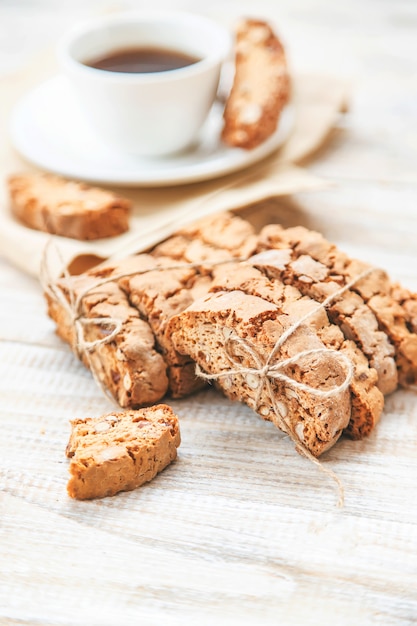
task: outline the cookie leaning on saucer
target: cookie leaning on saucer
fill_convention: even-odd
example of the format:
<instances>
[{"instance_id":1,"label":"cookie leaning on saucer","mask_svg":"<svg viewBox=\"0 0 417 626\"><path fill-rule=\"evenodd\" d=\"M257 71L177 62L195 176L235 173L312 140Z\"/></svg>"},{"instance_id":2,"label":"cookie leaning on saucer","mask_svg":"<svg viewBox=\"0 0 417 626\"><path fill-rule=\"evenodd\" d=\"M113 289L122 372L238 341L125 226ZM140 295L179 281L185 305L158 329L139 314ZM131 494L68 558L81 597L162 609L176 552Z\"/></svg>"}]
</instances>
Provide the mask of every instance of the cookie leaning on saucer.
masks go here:
<instances>
[{"instance_id":1,"label":"cookie leaning on saucer","mask_svg":"<svg viewBox=\"0 0 417 626\"><path fill-rule=\"evenodd\" d=\"M231 91L225 106L222 136L223 141L230 146L251 149L255 148L273 134L277 127L281 113L290 96L290 81L284 47L267 22L259 20L247 19L239 23L236 34L235 59L235 75Z\"/></svg>"},{"instance_id":2,"label":"cookie leaning on saucer","mask_svg":"<svg viewBox=\"0 0 417 626\"><path fill-rule=\"evenodd\" d=\"M11 176L8 180L9 193L12 201L11 208L15 216L26 225L34 229L80 240L90 240L116 236L128 230L129 226L128 221L131 204L129 200L117 196L109 191L89 186L83 183L69 181L54 175L37 173Z\"/></svg>"}]
</instances>

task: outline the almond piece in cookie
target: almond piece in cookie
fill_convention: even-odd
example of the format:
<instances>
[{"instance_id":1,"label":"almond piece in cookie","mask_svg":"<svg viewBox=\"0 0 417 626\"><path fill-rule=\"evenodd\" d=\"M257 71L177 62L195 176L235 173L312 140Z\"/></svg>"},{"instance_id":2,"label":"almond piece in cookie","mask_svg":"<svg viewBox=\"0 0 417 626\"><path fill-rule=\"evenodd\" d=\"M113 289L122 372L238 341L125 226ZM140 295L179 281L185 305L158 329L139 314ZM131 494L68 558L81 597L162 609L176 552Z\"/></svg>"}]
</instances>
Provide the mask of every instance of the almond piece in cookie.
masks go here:
<instances>
[{"instance_id":1,"label":"almond piece in cookie","mask_svg":"<svg viewBox=\"0 0 417 626\"><path fill-rule=\"evenodd\" d=\"M9 193L12 201L11 208L15 216L27 226L34 229L58 235L81 240L91 240L116 236L128 230L128 221L131 204L129 200L119 197L108 191L89 186L83 183L69 181L53 175L37 173L11 176L8 180Z\"/></svg>"},{"instance_id":2,"label":"almond piece in cookie","mask_svg":"<svg viewBox=\"0 0 417 626\"><path fill-rule=\"evenodd\" d=\"M290 83L285 54L282 44L268 24L260 20L246 19L237 26L235 61L235 75L231 91L226 103L224 114L224 125L222 136L223 141L230 146L248 149L253 149L273 134L277 127L282 110L290 96Z\"/></svg>"},{"instance_id":3,"label":"almond piece in cookie","mask_svg":"<svg viewBox=\"0 0 417 626\"><path fill-rule=\"evenodd\" d=\"M180 441L179 420L168 405L157 405L143 410L110 414L97 418L80 419L72 421L72 431L66 451L67 456L71 459L69 469L71 476L67 486L68 494L73 498L81 500L112 496L119 492L132 490L151 480L176 458Z\"/></svg>"}]
</instances>

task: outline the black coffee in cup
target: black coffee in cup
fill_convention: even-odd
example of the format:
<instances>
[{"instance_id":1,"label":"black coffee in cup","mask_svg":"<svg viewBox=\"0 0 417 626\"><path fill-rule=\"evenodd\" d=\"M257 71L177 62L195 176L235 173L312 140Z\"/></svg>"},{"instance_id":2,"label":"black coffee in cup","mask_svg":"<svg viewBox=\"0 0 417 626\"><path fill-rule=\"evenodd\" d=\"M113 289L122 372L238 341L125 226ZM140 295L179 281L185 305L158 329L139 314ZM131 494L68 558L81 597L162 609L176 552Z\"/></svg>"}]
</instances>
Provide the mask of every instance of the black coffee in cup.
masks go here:
<instances>
[{"instance_id":1,"label":"black coffee in cup","mask_svg":"<svg viewBox=\"0 0 417 626\"><path fill-rule=\"evenodd\" d=\"M197 63L200 59L194 57L180 51L168 49L152 47L133 47L124 49L117 50L96 59L85 62L85 65L97 69L115 72L128 73L149 73L170 71L186 67Z\"/></svg>"}]
</instances>

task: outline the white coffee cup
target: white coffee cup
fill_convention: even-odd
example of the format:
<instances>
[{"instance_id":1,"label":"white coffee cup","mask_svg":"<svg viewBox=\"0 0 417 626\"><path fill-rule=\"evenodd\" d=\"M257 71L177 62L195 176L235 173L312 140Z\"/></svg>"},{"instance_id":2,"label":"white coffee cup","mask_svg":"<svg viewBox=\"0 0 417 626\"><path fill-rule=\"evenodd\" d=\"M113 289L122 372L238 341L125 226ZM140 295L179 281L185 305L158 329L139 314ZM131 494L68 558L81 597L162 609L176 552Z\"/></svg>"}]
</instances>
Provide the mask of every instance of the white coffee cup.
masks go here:
<instances>
[{"instance_id":1,"label":"white coffee cup","mask_svg":"<svg viewBox=\"0 0 417 626\"><path fill-rule=\"evenodd\" d=\"M86 116L100 138L120 151L149 156L165 155L184 149L194 142L209 113L215 99L221 67L231 48L231 36L226 28L205 17L186 13L165 11L161 12L127 12L93 20L74 28L61 41L58 51L60 63L73 85ZM101 56L108 55L118 50L142 47L172 49L202 60L186 67L167 71L147 73L123 73L93 68L85 64Z\"/></svg>"}]
</instances>

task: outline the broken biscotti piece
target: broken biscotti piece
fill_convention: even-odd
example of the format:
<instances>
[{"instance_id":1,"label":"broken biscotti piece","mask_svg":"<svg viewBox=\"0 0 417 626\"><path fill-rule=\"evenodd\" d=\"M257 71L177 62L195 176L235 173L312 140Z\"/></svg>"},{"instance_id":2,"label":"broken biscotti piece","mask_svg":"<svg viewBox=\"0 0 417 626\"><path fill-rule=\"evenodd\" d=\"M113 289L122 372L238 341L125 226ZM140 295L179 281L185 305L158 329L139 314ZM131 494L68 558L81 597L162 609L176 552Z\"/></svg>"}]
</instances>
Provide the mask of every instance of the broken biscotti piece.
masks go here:
<instances>
[{"instance_id":1,"label":"broken biscotti piece","mask_svg":"<svg viewBox=\"0 0 417 626\"><path fill-rule=\"evenodd\" d=\"M215 269L211 292L220 291L233 291L238 290L252 296L256 296L275 304L294 322L306 316L304 324L310 327L329 350L338 350L348 358L353 367L353 375L350 383L351 401L351 417L344 433L355 439L361 439L372 431L381 416L384 404L384 398L377 386L378 377L376 371L370 367L366 357L353 341L346 339L338 326L330 321L324 307L320 308L317 302L307 296L303 296L298 289L290 285L286 285L277 278L269 278L263 264L272 251L267 251L253 257L246 262Z\"/></svg>"},{"instance_id":2,"label":"broken biscotti piece","mask_svg":"<svg viewBox=\"0 0 417 626\"><path fill-rule=\"evenodd\" d=\"M282 360L297 357L296 361L281 370L292 381L266 376L259 372L273 350L277 341L293 323L293 319L282 311L280 307L257 296L248 295L240 290L213 292L194 303L185 311L172 319L169 325L175 346L180 352L190 355L207 375L214 375L216 382L230 399L244 402L265 419L273 422L296 441L301 447L317 457L334 444L348 425L351 414L350 392L348 388L343 388L346 378L346 372L343 364L333 356L338 353L303 356L298 356L303 351L317 349L324 352L326 347L314 331L306 325L302 325L293 332L278 350L270 364L274 365ZM316 390L327 392L335 388L341 388L333 395L318 398L308 390L292 385L293 380Z\"/></svg>"},{"instance_id":3,"label":"broken biscotti piece","mask_svg":"<svg viewBox=\"0 0 417 626\"><path fill-rule=\"evenodd\" d=\"M83 183L69 181L53 175L37 173L11 176L8 181L9 192L12 202L11 208L14 214L26 225L34 229L62 236L83 240L90 240L116 236L128 230L128 221L131 204L129 200L119 197L112 193L98 188L88 186Z\"/></svg>"},{"instance_id":4,"label":"broken biscotti piece","mask_svg":"<svg viewBox=\"0 0 417 626\"><path fill-rule=\"evenodd\" d=\"M241 22L238 26L236 35L235 74L233 85L225 106L222 139L228 145L252 150L273 134L277 127L282 110L289 99L290 91L290 82L284 49L280 41L266 22L260 20L248 19Z\"/></svg>"},{"instance_id":5,"label":"broken biscotti piece","mask_svg":"<svg viewBox=\"0 0 417 626\"><path fill-rule=\"evenodd\" d=\"M71 460L69 468L71 476L67 488L69 496L81 500L111 496L119 492L132 490L151 480L176 458L180 441L179 420L168 405L157 405L146 409L110 414L97 418L79 419L72 421L72 431L66 453Z\"/></svg>"}]
</instances>

